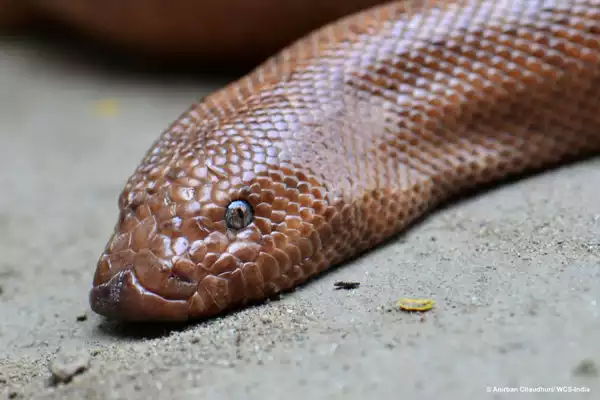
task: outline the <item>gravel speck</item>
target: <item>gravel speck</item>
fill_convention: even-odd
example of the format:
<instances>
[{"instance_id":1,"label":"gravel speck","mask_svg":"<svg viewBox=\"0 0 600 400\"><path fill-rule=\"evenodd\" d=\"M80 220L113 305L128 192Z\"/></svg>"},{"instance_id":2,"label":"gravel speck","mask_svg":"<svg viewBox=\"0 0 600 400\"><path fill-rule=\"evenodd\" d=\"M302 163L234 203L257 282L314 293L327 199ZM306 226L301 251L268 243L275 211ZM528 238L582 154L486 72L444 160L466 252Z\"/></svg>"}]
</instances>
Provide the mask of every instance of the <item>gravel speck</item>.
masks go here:
<instances>
[{"instance_id":1,"label":"gravel speck","mask_svg":"<svg viewBox=\"0 0 600 400\"><path fill-rule=\"evenodd\" d=\"M49 369L52 375L51 380L51 385L56 385L62 383L68 383L72 380L74 376L81 374L89 369L91 361L89 354L77 352L79 353L59 353L50 365Z\"/></svg>"}]
</instances>

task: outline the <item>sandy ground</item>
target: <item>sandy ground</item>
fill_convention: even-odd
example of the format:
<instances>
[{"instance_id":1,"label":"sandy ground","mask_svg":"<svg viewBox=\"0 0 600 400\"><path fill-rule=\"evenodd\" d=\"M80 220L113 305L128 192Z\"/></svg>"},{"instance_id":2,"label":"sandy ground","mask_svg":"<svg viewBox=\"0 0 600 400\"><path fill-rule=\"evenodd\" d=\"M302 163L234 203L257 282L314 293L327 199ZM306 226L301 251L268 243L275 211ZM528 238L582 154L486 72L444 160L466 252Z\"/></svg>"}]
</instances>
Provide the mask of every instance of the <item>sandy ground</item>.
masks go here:
<instances>
[{"instance_id":1,"label":"sandy ground","mask_svg":"<svg viewBox=\"0 0 600 400\"><path fill-rule=\"evenodd\" d=\"M392 242L275 301L213 320L181 327L158 325L120 325L107 321L88 310L87 296L96 262L117 218L116 199L123 183L156 136L196 98L224 84L226 80L193 80L114 73L34 44L0 41L0 395L4 398L97 399L210 399L214 398L251 399L408 399L599 398L600 389L600 184L600 160L590 160L519 181L470 198L435 213ZM392 308L395 299L406 296L431 297L437 301L436 309L422 315L408 314ZM494 393L493 388L547 390L564 385L578 388L588 393ZM52 382L50 368L58 375L61 365L67 375L90 366L67 383ZM333 290L334 282L341 280L361 282L356 291Z\"/></svg>"}]
</instances>

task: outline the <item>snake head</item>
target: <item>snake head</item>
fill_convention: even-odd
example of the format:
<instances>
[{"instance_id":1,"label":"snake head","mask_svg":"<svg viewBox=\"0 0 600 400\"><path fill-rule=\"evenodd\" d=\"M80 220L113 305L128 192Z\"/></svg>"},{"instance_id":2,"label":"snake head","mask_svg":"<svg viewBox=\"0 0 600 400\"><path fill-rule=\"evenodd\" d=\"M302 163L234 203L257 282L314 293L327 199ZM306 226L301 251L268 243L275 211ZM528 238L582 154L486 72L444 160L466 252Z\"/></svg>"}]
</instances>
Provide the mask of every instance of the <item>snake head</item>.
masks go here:
<instances>
[{"instance_id":1,"label":"snake head","mask_svg":"<svg viewBox=\"0 0 600 400\"><path fill-rule=\"evenodd\" d=\"M324 267L324 257L318 252L323 232L318 228L329 229L324 222L329 210L318 182L299 169L279 161L270 147L255 146L249 151L239 153L240 143L236 143L237 151L230 147L205 144L198 150L186 154L164 136L147 155L128 182L119 199L119 218L113 234L98 262L90 295L90 303L93 311L108 317L125 320L182 320L213 316L231 308L267 298L292 287Z\"/></svg>"}]
</instances>

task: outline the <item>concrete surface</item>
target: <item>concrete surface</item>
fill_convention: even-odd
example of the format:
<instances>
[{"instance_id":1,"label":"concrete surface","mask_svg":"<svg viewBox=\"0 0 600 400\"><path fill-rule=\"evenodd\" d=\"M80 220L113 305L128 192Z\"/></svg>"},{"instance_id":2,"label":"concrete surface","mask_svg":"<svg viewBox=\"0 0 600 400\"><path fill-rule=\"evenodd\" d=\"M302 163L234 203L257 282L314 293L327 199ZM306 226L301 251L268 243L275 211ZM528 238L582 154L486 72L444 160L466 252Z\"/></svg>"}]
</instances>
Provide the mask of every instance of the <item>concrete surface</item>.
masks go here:
<instances>
[{"instance_id":1,"label":"concrete surface","mask_svg":"<svg viewBox=\"0 0 600 400\"><path fill-rule=\"evenodd\" d=\"M435 213L389 244L275 301L207 322L175 327L156 325L129 326L110 323L89 311L87 299L95 263L116 221L116 199L123 183L156 136L196 98L226 83L221 81L192 80L111 72L35 43L0 41L0 395L4 398L97 399L365 399L411 399L600 398L600 201L600 160L590 160L519 181L467 199ZM391 308L395 299L405 296L430 297L438 301L435 309L422 315L408 314ZM487 387L545 390L564 385L591 390L587 393L487 393ZM90 367L67 383L52 382L50 370L84 369ZM354 291L332 290L337 280L359 281L361 286Z\"/></svg>"}]
</instances>

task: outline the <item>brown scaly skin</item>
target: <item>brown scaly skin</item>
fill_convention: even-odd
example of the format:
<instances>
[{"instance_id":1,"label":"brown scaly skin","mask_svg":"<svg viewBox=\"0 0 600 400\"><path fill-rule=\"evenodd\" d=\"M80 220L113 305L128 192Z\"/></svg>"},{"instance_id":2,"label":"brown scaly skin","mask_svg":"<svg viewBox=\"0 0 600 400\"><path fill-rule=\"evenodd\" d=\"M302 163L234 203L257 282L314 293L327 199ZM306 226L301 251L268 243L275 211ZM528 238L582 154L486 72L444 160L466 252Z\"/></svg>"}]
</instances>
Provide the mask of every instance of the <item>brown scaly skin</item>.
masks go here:
<instances>
[{"instance_id":1,"label":"brown scaly skin","mask_svg":"<svg viewBox=\"0 0 600 400\"><path fill-rule=\"evenodd\" d=\"M380 243L450 196L480 184L600 152L600 0L431 0L393 3L361 13L327 27L287 48L244 78L195 105L161 135L127 183L119 201L120 219L97 267L90 299L93 310L108 317L129 320L182 320L209 317L292 288L320 272ZM243 229L228 229L224 213L231 200L246 199L254 208L255 220Z\"/></svg>"},{"instance_id":2,"label":"brown scaly skin","mask_svg":"<svg viewBox=\"0 0 600 400\"><path fill-rule=\"evenodd\" d=\"M120 198L121 217L98 265L90 298L94 311L118 319L181 320L212 316L290 288L399 232L417 217L451 195L478 184L598 152L600 148L600 94L600 0L583 0L533 2L526 0L467 0L414 2L409 10L397 3L367 11L330 26L288 48L248 76L196 104L159 138L128 182ZM224 220L226 206L237 198L249 201L256 214L252 224L239 230L229 229Z\"/></svg>"}]
</instances>

